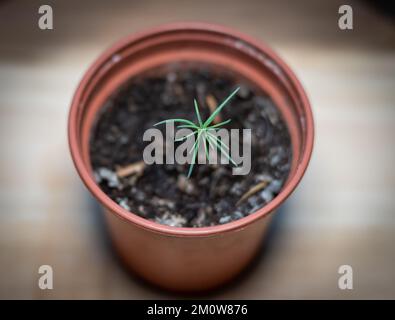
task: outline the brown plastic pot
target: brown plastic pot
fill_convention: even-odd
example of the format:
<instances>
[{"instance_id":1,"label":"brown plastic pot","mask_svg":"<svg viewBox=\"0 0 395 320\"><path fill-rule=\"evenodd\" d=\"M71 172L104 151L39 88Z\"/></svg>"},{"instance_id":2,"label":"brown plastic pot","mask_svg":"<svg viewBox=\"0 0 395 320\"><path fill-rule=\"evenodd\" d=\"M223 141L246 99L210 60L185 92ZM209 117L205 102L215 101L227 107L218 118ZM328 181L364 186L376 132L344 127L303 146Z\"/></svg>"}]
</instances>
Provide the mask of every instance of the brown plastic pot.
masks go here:
<instances>
[{"instance_id":1,"label":"brown plastic pot","mask_svg":"<svg viewBox=\"0 0 395 320\"><path fill-rule=\"evenodd\" d=\"M99 201L105 209L107 222L114 245L123 260L133 271L147 280L167 289L187 291L209 289L224 283L239 273L252 259L262 243L263 236L271 215L291 193L300 181L307 167L313 147L313 120L309 102L301 85L289 67L267 46L245 35L222 26L203 23L175 23L130 36L114 45L97 59L84 76L75 93L70 110L68 131L71 154L80 177L90 191ZM279 195L260 210L244 218L227 224L200 228L182 228L166 226L147 220L125 210L107 196L94 181L89 156L89 143L91 129L97 114L107 98L123 83L129 78L153 68L177 61L203 62L226 68L248 80L269 94L281 112L290 132L293 152L293 158L289 177Z\"/></svg>"}]
</instances>

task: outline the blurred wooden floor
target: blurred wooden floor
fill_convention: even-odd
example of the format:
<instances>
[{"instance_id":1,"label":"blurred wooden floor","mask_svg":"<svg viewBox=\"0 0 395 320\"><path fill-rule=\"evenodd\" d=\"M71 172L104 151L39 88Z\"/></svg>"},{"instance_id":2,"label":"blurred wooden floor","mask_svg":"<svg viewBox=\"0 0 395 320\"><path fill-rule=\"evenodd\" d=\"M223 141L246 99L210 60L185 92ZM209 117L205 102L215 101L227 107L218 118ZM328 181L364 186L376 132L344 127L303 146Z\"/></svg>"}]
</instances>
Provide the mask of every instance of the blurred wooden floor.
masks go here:
<instances>
[{"instance_id":1,"label":"blurred wooden floor","mask_svg":"<svg viewBox=\"0 0 395 320\"><path fill-rule=\"evenodd\" d=\"M395 24L362 2L351 1L354 11L354 31L340 31L337 27L339 1L219 1L161 1L56 1L46 1L54 7L54 31L40 31L37 27L39 1L3 1L0 7L0 298L120 298L168 298L173 296L145 285L128 274L118 263L111 250L97 208L77 176L70 159L66 137L66 123L69 103L78 82L87 67L100 52L122 36L149 26L176 20L202 20L226 24L263 40L272 45L297 73L310 96L316 121L316 143L311 165L300 187L279 214L269 246L254 266L238 281L220 291L214 292L209 298L395 298L395 153L394 148L395 126ZM54 267L54 291L42 291L37 287L38 267L44 263ZM337 288L338 266L350 264L354 270L354 291L342 291Z\"/></svg>"}]
</instances>

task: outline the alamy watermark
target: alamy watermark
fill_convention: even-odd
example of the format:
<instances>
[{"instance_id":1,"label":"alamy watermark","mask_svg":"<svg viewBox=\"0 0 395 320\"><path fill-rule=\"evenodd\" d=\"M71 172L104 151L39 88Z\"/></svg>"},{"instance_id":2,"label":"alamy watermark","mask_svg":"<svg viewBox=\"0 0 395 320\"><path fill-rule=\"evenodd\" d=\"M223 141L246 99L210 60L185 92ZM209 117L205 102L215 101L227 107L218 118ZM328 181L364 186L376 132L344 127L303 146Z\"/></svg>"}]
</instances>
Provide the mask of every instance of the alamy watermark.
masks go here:
<instances>
[{"instance_id":1,"label":"alamy watermark","mask_svg":"<svg viewBox=\"0 0 395 320\"><path fill-rule=\"evenodd\" d=\"M38 273L41 274L41 275L38 280L38 287L42 290L52 290L53 288L53 268L49 265L41 265L38 270Z\"/></svg>"},{"instance_id":2,"label":"alamy watermark","mask_svg":"<svg viewBox=\"0 0 395 320\"><path fill-rule=\"evenodd\" d=\"M38 10L39 15L38 25L41 30L52 30L53 28L53 10L51 6L49 5L41 5Z\"/></svg>"},{"instance_id":3,"label":"alamy watermark","mask_svg":"<svg viewBox=\"0 0 395 320\"><path fill-rule=\"evenodd\" d=\"M338 269L338 273L341 274L341 275L338 280L338 286L340 290L352 290L353 288L353 270L351 266L349 265L341 265Z\"/></svg>"},{"instance_id":4,"label":"alamy watermark","mask_svg":"<svg viewBox=\"0 0 395 320\"><path fill-rule=\"evenodd\" d=\"M229 157L224 153L219 152L216 148L201 143L198 148L196 158L194 163L201 164L236 164L232 169L232 175L247 175L251 169L251 129L226 129L222 128L218 130L211 129L201 134L209 134L212 141L219 141L219 147L229 152ZM165 138L161 130L155 128L151 128L145 131L143 137L143 141L151 142L145 148L143 154L143 159L146 164L193 164L193 153L191 152L196 144L196 140L192 130L187 128L184 128L176 130L174 123L166 123ZM176 144L182 137L187 137L184 142Z\"/></svg>"},{"instance_id":5,"label":"alamy watermark","mask_svg":"<svg viewBox=\"0 0 395 320\"><path fill-rule=\"evenodd\" d=\"M339 18L338 23L338 27L342 30L352 30L353 28L353 10L351 6L349 5L341 5L339 8L338 12L341 16Z\"/></svg>"}]
</instances>

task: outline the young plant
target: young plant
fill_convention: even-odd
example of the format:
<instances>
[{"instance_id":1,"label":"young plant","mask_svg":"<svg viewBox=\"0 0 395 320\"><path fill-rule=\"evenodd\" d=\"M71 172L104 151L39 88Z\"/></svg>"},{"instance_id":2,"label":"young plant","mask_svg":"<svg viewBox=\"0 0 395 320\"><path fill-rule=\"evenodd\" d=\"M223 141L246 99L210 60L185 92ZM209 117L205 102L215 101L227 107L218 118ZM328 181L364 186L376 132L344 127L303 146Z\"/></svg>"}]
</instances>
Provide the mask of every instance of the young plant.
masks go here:
<instances>
[{"instance_id":1,"label":"young plant","mask_svg":"<svg viewBox=\"0 0 395 320\"><path fill-rule=\"evenodd\" d=\"M195 136L196 139L190 151L188 152L193 152L191 162L188 173L188 179L191 175L197 158L199 146L203 143L206 157L209 160L209 148L212 148L216 153L218 149L233 165L238 166L229 154L229 147L224 143L215 135L211 132L220 129L220 127L229 123L231 119L216 124L212 124L216 117L238 91L240 87L238 87L213 111L206 121L202 121L197 100L194 98L194 105L198 123L195 123L187 119L182 119L178 118L161 121L155 124L154 126L167 123L182 123L176 128L190 128L193 132L174 141L181 141L191 136Z\"/></svg>"}]
</instances>

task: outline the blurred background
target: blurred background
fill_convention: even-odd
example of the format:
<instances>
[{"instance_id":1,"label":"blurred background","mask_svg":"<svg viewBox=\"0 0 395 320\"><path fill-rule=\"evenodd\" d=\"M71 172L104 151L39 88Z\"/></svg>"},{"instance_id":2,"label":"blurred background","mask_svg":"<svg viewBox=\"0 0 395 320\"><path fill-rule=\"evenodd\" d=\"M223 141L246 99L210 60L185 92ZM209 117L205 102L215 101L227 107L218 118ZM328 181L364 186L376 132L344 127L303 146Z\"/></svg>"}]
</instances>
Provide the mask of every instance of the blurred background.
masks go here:
<instances>
[{"instance_id":1,"label":"blurred background","mask_svg":"<svg viewBox=\"0 0 395 320\"><path fill-rule=\"evenodd\" d=\"M293 299L311 298L316 299L395 298L395 150L395 21L389 7L381 7L377 1L300 1L262 0L190 1L173 0L115 1L19 1L0 1L0 261L0 298L45 299L61 298L146 299L182 297L149 286L127 272L112 251L98 207L82 184L72 164L67 145L66 128L69 105L76 86L87 68L103 50L122 37L145 28L176 20L199 20L224 24L263 40L275 49L292 68L303 84L311 100L316 123L316 140L311 164L300 186L276 216L268 241L253 265L232 284L204 296L208 298ZM39 265L50 264L54 270L54 290L40 290L37 284ZM344 3L353 7L354 29L342 31L338 27L338 9ZM353 266L354 290L338 289L338 267L345 264ZM39 18L38 7L44 4L53 6L54 30L40 30L37 23Z\"/></svg>"}]
</instances>

